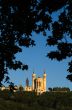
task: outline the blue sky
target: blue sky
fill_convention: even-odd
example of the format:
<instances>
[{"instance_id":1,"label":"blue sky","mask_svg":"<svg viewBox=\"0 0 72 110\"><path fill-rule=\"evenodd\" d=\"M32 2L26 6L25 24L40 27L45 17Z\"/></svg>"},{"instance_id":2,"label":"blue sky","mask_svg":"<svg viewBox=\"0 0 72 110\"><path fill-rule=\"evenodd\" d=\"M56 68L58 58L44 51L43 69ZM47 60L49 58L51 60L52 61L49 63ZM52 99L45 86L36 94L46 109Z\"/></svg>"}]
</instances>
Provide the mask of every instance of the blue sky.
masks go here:
<instances>
[{"instance_id":1,"label":"blue sky","mask_svg":"<svg viewBox=\"0 0 72 110\"><path fill-rule=\"evenodd\" d=\"M15 85L20 85L25 86L25 82L27 77L29 80L30 87L32 84L32 75L33 71L37 74L37 78L38 76L42 77L44 72L45 71L46 71L47 77L47 90L50 87L69 87L72 91L72 82L70 82L70 81L66 79L66 77L69 73L67 72L68 64L68 63L70 59L64 60L60 62L59 62L55 60L50 60L47 56L46 58L47 53L51 50L53 50L53 48L51 48L48 46L46 46L46 37L42 36L42 34L41 33L37 35L38 34L33 33L32 36L32 37L35 41L36 42L36 46L28 48L22 47L23 49L22 53L18 53L16 56L17 60L19 60L23 62L23 63L28 65L29 67L30 68L26 71L25 69L24 71L17 69L19 70L13 71L14 70L9 71L10 74L9 75L11 79L11 81L15 83ZM53 14L52 15L54 21L58 19L57 16L59 13L60 12ZM49 31L48 34L50 34Z\"/></svg>"},{"instance_id":2,"label":"blue sky","mask_svg":"<svg viewBox=\"0 0 72 110\"><path fill-rule=\"evenodd\" d=\"M32 75L33 71L37 74L37 78L38 76L42 77L45 69L47 76L47 90L50 87L69 87L72 91L72 84L68 79L67 81L66 77L68 73L67 71L68 65L68 63L69 59L59 62L55 60L50 60L47 56L46 58L47 53L51 50L50 49L52 50L53 48L48 47L50 46L46 46L46 39L43 35L42 37L42 34L36 35L38 34L33 33L33 40L34 38L36 42L36 46L28 48L23 47L23 52L16 55L17 60L19 60L23 62L24 64L28 64L29 68L26 72L26 70L23 71L18 69L19 70L13 71L14 70L9 71L10 75L9 75L11 79L11 81L15 83L15 85L20 85L25 86L25 82L27 77L29 80L30 87L32 84Z\"/></svg>"}]
</instances>

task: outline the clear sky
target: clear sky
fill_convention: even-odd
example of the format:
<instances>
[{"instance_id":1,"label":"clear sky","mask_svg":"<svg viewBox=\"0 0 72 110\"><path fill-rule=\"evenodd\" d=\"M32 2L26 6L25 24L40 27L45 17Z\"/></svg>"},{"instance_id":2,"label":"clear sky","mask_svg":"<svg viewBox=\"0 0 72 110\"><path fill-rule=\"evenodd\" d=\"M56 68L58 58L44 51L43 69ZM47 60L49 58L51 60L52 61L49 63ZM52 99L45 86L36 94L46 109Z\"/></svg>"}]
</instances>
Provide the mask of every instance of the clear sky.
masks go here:
<instances>
[{"instance_id":1,"label":"clear sky","mask_svg":"<svg viewBox=\"0 0 72 110\"><path fill-rule=\"evenodd\" d=\"M12 81L16 84L14 85L20 85L25 86L26 83L25 82L27 77L29 80L29 84L32 85L32 76L33 70L37 75L38 76L42 77L45 69L47 76L47 90L50 87L69 87L72 91L72 84L68 79L67 81L66 77L68 73L67 71L68 65L68 63L69 59L65 60L61 62L59 62L55 60L51 60L47 57L46 56L49 51L50 51L50 47L48 46L46 46L46 39L43 35L42 37L42 34L36 35L38 34L33 33L33 40L34 38L36 42L36 46L28 48L23 47L23 52L18 54L17 54L16 58L18 59L16 60L19 60L26 64L28 64L29 68L27 71L25 69L24 71L20 70L13 71L13 70L10 71L10 75L11 81ZM52 48L51 49L52 51Z\"/></svg>"},{"instance_id":2,"label":"clear sky","mask_svg":"<svg viewBox=\"0 0 72 110\"><path fill-rule=\"evenodd\" d=\"M46 71L47 77L47 90L50 87L69 87L72 91L72 82L70 82L70 81L66 79L66 77L69 73L67 71L68 67L68 63L69 59L61 61L62 62L59 62L55 60L51 60L47 57L46 56L49 51L53 49L53 48L48 47L50 46L46 46L46 38L44 36L43 37L41 33L37 35L38 34L33 33L32 36L33 34L32 38L36 41L36 46L28 48L23 47L23 51L22 53L18 53L16 56L17 60L19 60L23 62L23 63L28 65L29 67L30 68L26 71L25 69L24 71L17 69L19 70L13 71L14 70L9 71L10 75L9 75L11 79L11 81L15 83L15 85L20 85L25 86L25 82L27 77L29 80L29 84L32 85L32 76L33 70L37 75L38 76L42 77L44 72L45 71ZM57 18L57 14L59 13L56 13L51 16L53 16L53 20L56 20Z\"/></svg>"}]
</instances>

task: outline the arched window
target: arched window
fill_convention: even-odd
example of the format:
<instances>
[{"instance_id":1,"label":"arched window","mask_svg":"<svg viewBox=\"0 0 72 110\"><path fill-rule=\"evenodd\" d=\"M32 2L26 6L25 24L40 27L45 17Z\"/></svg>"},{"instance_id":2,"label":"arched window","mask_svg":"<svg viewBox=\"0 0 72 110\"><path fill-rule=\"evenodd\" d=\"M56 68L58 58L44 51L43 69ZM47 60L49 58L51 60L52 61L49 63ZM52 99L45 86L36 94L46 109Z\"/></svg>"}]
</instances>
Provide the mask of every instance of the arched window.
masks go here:
<instances>
[{"instance_id":1,"label":"arched window","mask_svg":"<svg viewBox=\"0 0 72 110\"><path fill-rule=\"evenodd\" d=\"M39 87L41 87L41 82L39 80Z\"/></svg>"},{"instance_id":2,"label":"arched window","mask_svg":"<svg viewBox=\"0 0 72 110\"><path fill-rule=\"evenodd\" d=\"M38 86L38 80L37 82L37 88Z\"/></svg>"}]
</instances>

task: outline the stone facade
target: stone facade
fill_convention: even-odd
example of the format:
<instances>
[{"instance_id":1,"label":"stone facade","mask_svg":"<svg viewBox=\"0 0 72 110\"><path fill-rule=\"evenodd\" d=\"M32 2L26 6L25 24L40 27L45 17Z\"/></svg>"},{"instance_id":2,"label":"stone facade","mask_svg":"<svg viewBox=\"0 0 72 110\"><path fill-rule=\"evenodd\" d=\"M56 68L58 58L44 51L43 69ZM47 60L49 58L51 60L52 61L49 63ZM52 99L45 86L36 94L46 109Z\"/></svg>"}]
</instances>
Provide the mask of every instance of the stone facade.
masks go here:
<instances>
[{"instance_id":1,"label":"stone facade","mask_svg":"<svg viewBox=\"0 0 72 110\"><path fill-rule=\"evenodd\" d=\"M36 74L34 72L32 75L32 86L27 86L25 87L25 91L33 91L37 93L38 94L42 94L40 93L46 92L46 74L45 71L42 78L40 77L36 77Z\"/></svg>"},{"instance_id":2,"label":"stone facade","mask_svg":"<svg viewBox=\"0 0 72 110\"><path fill-rule=\"evenodd\" d=\"M36 75L33 71L32 78L32 86L29 86L28 78L26 81L26 86L22 88L22 91L29 91L27 92L31 91L36 92L38 94L42 94L40 93L46 92L46 73L44 71L43 77L36 77ZM1 89L2 91L6 89L6 90L10 90L10 88L8 87L2 86L4 87L0 87L0 91ZM19 86L14 86L15 89L14 92L19 91L19 90L21 86L17 87Z\"/></svg>"}]
</instances>

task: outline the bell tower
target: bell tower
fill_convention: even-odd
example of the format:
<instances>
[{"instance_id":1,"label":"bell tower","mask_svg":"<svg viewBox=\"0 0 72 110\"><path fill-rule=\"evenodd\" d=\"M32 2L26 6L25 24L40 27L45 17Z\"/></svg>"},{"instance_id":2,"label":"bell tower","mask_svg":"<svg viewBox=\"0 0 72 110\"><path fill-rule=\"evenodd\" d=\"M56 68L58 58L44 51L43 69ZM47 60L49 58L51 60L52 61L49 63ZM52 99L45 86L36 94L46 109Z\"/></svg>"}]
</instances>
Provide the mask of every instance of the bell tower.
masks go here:
<instances>
[{"instance_id":1,"label":"bell tower","mask_svg":"<svg viewBox=\"0 0 72 110\"><path fill-rule=\"evenodd\" d=\"M36 75L33 71L32 78L32 90L36 89L35 88L35 83Z\"/></svg>"},{"instance_id":2,"label":"bell tower","mask_svg":"<svg viewBox=\"0 0 72 110\"><path fill-rule=\"evenodd\" d=\"M45 92L46 90L46 72L44 72L43 77L43 88Z\"/></svg>"}]
</instances>

